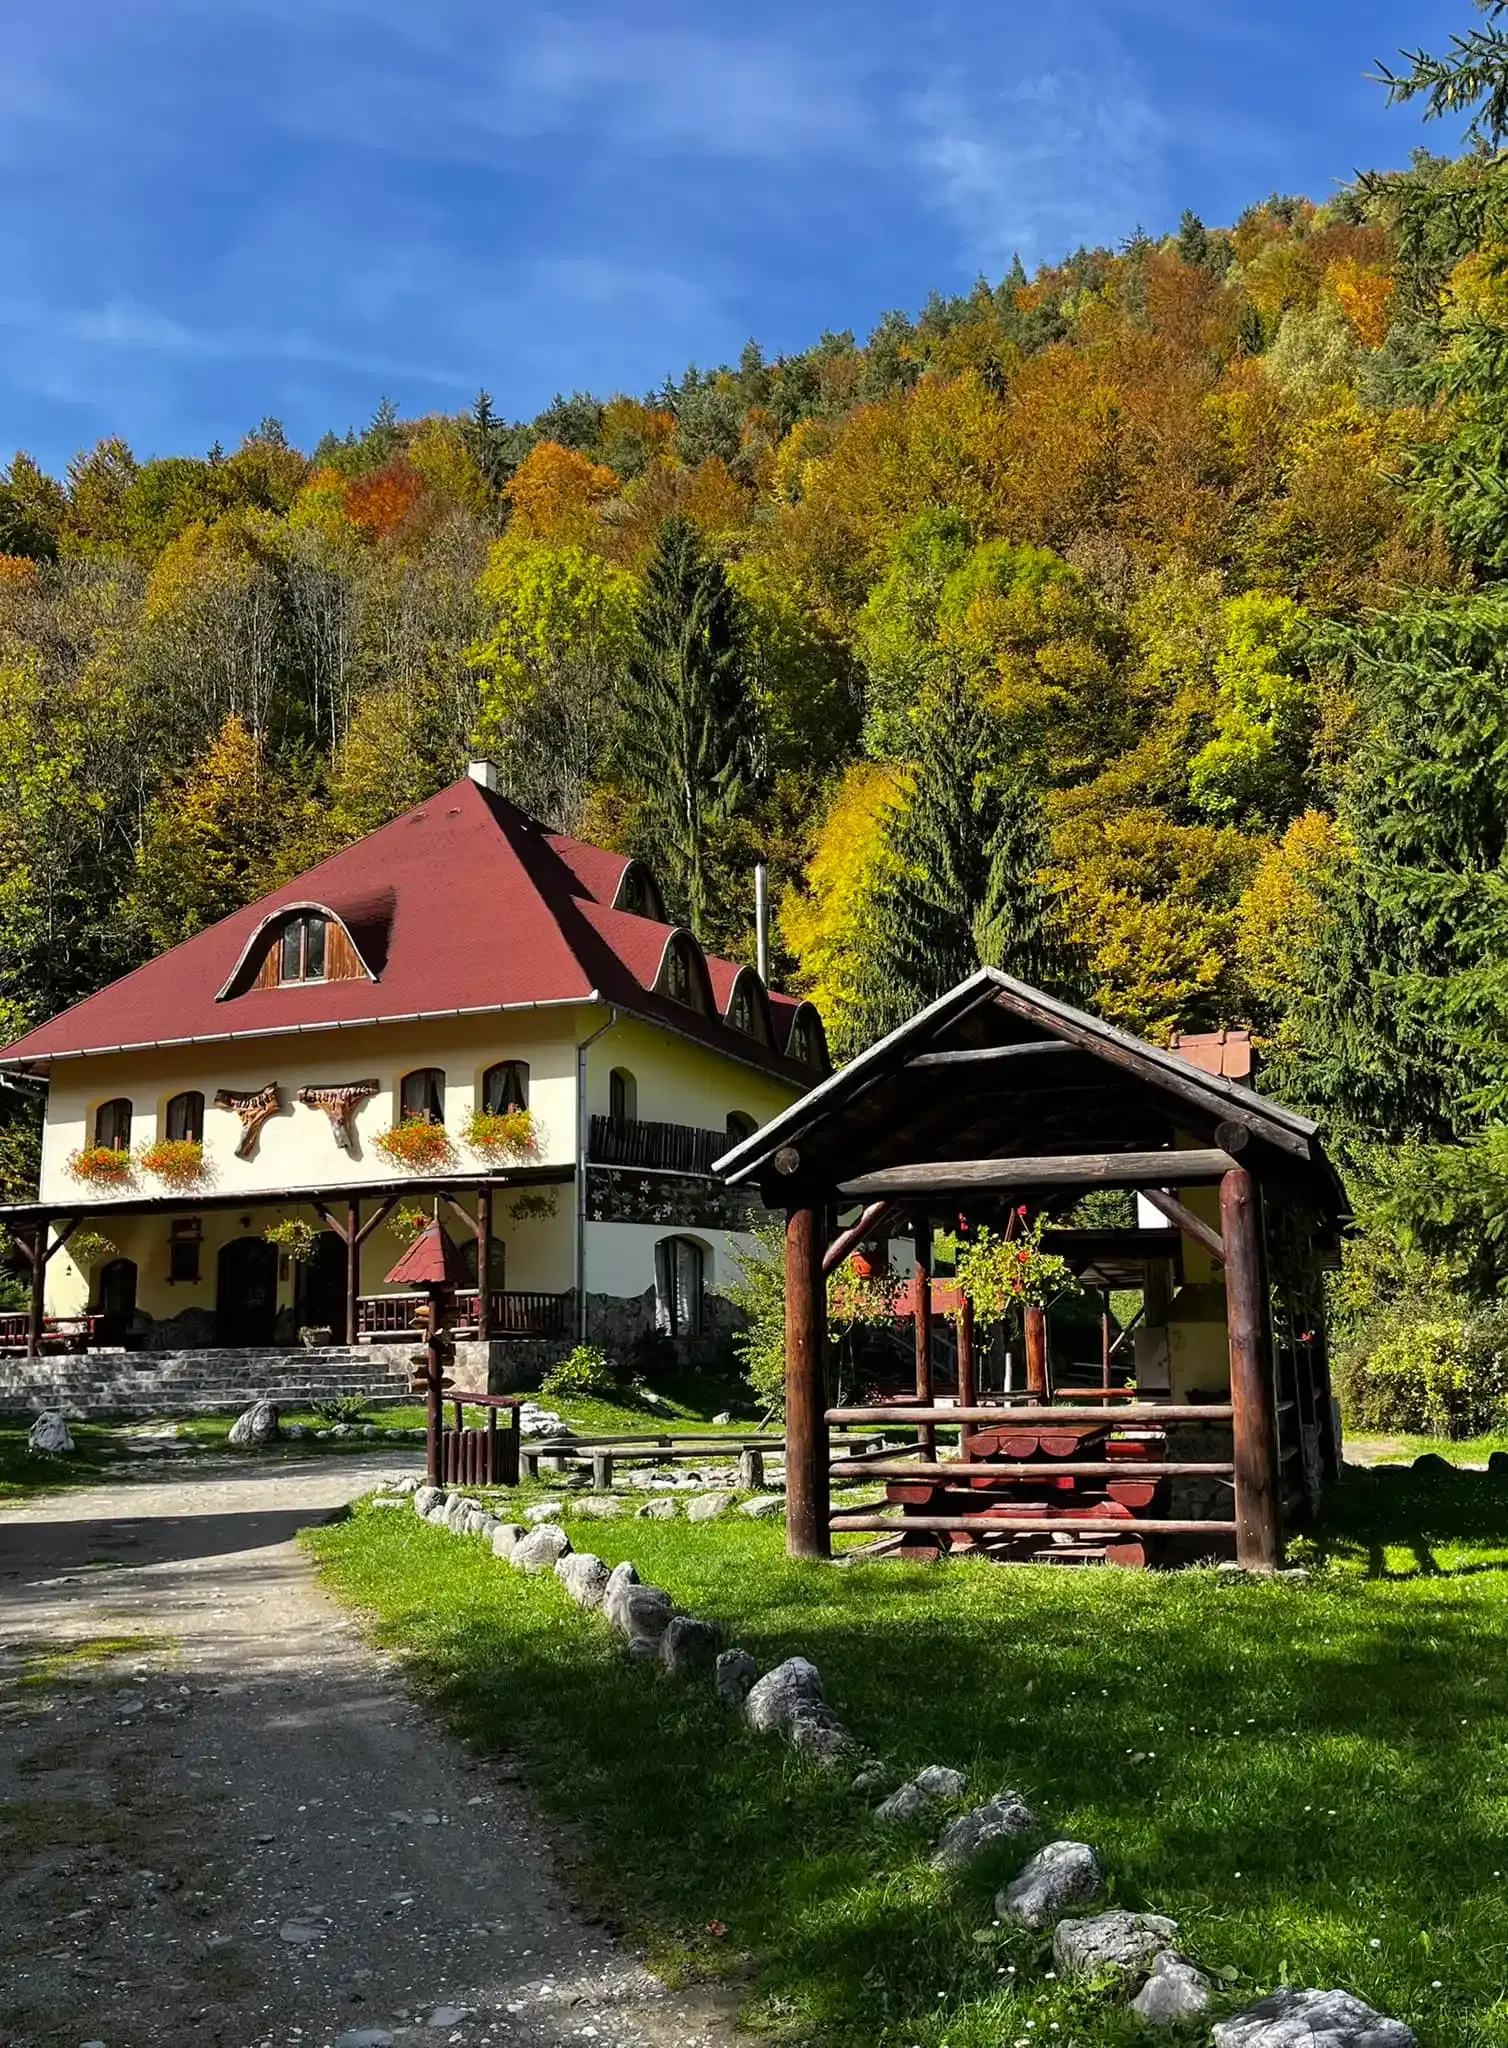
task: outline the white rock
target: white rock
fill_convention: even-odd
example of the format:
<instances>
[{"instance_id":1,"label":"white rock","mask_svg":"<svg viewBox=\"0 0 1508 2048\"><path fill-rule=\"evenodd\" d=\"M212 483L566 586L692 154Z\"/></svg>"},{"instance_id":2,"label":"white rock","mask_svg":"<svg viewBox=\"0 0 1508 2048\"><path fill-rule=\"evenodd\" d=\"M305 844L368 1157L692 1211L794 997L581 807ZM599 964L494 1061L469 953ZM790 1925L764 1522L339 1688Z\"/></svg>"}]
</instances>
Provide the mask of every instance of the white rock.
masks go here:
<instances>
[{"instance_id":1,"label":"white rock","mask_svg":"<svg viewBox=\"0 0 1508 2048\"><path fill-rule=\"evenodd\" d=\"M851 1733L832 1709L820 1701L797 1701L782 1732L793 1748L827 1767L832 1767L851 1759L858 1746Z\"/></svg>"},{"instance_id":2,"label":"white rock","mask_svg":"<svg viewBox=\"0 0 1508 2048\"><path fill-rule=\"evenodd\" d=\"M785 1500L780 1494L760 1496L740 1503L739 1512L753 1519L771 1518L784 1515L785 1509Z\"/></svg>"},{"instance_id":3,"label":"white rock","mask_svg":"<svg viewBox=\"0 0 1508 2048\"><path fill-rule=\"evenodd\" d=\"M515 1568L528 1573L536 1573L552 1570L558 1560L570 1550L570 1542L564 1531L556 1524L544 1523L537 1526L513 1547L509 1560Z\"/></svg>"},{"instance_id":4,"label":"white rock","mask_svg":"<svg viewBox=\"0 0 1508 2048\"><path fill-rule=\"evenodd\" d=\"M500 1524L493 1532L491 1539L491 1548L494 1556L505 1561L510 1561L517 1546L528 1532L515 1525Z\"/></svg>"},{"instance_id":5,"label":"white rock","mask_svg":"<svg viewBox=\"0 0 1508 2048\"><path fill-rule=\"evenodd\" d=\"M555 1565L555 1573L565 1587L569 1595L579 1606L589 1609L600 1608L609 1579L609 1569L601 1559L589 1553L572 1552L560 1558Z\"/></svg>"},{"instance_id":6,"label":"white rock","mask_svg":"<svg viewBox=\"0 0 1508 2048\"><path fill-rule=\"evenodd\" d=\"M715 1519L726 1513L732 1503L732 1493L720 1491L701 1494L687 1503L686 1518L689 1522L700 1523Z\"/></svg>"},{"instance_id":7,"label":"white rock","mask_svg":"<svg viewBox=\"0 0 1508 2048\"><path fill-rule=\"evenodd\" d=\"M664 1498L646 1502L635 1510L636 1519L666 1520L674 1519L678 1512L676 1503L673 1499Z\"/></svg>"},{"instance_id":8,"label":"white rock","mask_svg":"<svg viewBox=\"0 0 1508 2048\"><path fill-rule=\"evenodd\" d=\"M1146 1982L1132 2003L1132 2008L1144 2021L1159 2025L1171 2025L1202 2014L1209 2006L1213 1989L1211 1981L1204 1973L1174 1951L1162 1949L1155 1956Z\"/></svg>"},{"instance_id":9,"label":"white rock","mask_svg":"<svg viewBox=\"0 0 1508 2048\"><path fill-rule=\"evenodd\" d=\"M820 1673L810 1661L798 1656L786 1660L759 1679L749 1692L744 1704L745 1718L757 1732L780 1732L787 1726L799 1702L823 1703Z\"/></svg>"},{"instance_id":10,"label":"white rock","mask_svg":"<svg viewBox=\"0 0 1508 2048\"><path fill-rule=\"evenodd\" d=\"M280 1432L278 1411L275 1405L266 1401L259 1401L245 1410L231 1427L228 1441L232 1447L244 1448L249 1447L258 1448L277 1440Z\"/></svg>"},{"instance_id":11,"label":"white rock","mask_svg":"<svg viewBox=\"0 0 1508 2048\"><path fill-rule=\"evenodd\" d=\"M912 1782L930 1799L940 1801L961 1798L966 1790L967 1779L964 1773L952 1766L926 1766L916 1773Z\"/></svg>"},{"instance_id":12,"label":"white rock","mask_svg":"<svg viewBox=\"0 0 1508 2048\"><path fill-rule=\"evenodd\" d=\"M719 1654L720 1634L713 1625L686 1615L671 1615L660 1639L660 1655L666 1670L676 1676L689 1677L715 1664Z\"/></svg>"},{"instance_id":13,"label":"white rock","mask_svg":"<svg viewBox=\"0 0 1508 2048\"><path fill-rule=\"evenodd\" d=\"M540 1523L559 1519L564 1505L563 1501L556 1499L547 1499L534 1504L525 1510L525 1519L532 1523Z\"/></svg>"},{"instance_id":14,"label":"white rock","mask_svg":"<svg viewBox=\"0 0 1508 2048\"><path fill-rule=\"evenodd\" d=\"M590 1519L618 1519L627 1512L627 1502L613 1494L588 1494L572 1503L571 1512L575 1517Z\"/></svg>"},{"instance_id":15,"label":"white rock","mask_svg":"<svg viewBox=\"0 0 1508 2048\"><path fill-rule=\"evenodd\" d=\"M1163 1916L1116 1910L1082 1919L1062 1920L1054 1931L1053 1957L1062 1974L1083 1979L1113 1974L1145 1975L1158 1951L1165 1949L1178 1932L1176 1923Z\"/></svg>"},{"instance_id":16,"label":"white rock","mask_svg":"<svg viewBox=\"0 0 1508 2048\"><path fill-rule=\"evenodd\" d=\"M413 1505L415 1513L422 1518L427 1519L432 1509L438 1505L443 1505L446 1499L445 1489L425 1484L418 1486L413 1495Z\"/></svg>"},{"instance_id":17,"label":"white rock","mask_svg":"<svg viewBox=\"0 0 1508 2048\"><path fill-rule=\"evenodd\" d=\"M1007 1791L954 1820L940 1838L932 1859L934 1869L959 1868L970 1862L993 1842L1032 1831L1036 1824L1033 1816L1018 1794Z\"/></svg>"},{"instance_id":18,"label":"white rock","mask_svg":"<svg viewBox=\"0 0 1508 2048\"><path fill-rule=\"evenodd\" d=\"M856 1774L851 1782L851 1791L863 1795L882 1790L889 1781L891 1774L889 1769L882 1761L874 1760L865 1764Z\"/></svg>"},{"instance_id":19,"label":"white rock","mask_svg":"<svg viewBox=\"0 0 1508 2048\"><path fill-rule=\"evenodd\" d=\"M636 1643L649 1643L657 1655L659 1642L670 1622L674 1610L670 1594L662 1588L635 1583L613 1588L610 1581L604 1593L603 1611L610 1624L629 1639L631 1648Z\"/></svg>"},{"instance_id":20,"label":"white rock","mask_svg":"<svg viewBox=\"0 0 1508 2048\"><path fill-rule=\"evenodd\" d=\"M32 1424L28 1438L28 1452L40 1455L65 1455L73 1453L75 1448L66 1418L60 1410L41 1412Z\"/></svg>"},{"instance_id":21,"label":"white rock","mask_svg":"<svg viewBox=\"0 0 1508 2048\"><path fill-rule=\"evenodd\" d=\"M875 1819L883 1823L907 1821L917 1817L935 1803L960 1798L966 1789L965 1774L950 1767L928 1766L901 1785L873 1810Z\"/></svg>"},{"instance_id":22,"label":"white rock","mask_svg":"<svg viewBox=\"0 0 1508 2048\"><path fill-rule=\"evenodd\" d=\"M723 1411L712 1418L714 1426L726 1426L732 1424L733 1418L731 1411Z\"/></svg>"},{"instance_id":23,"label":"white rock","mask_svg":"<svg viewBox=\"0 0 1508 2048\"><path fill-rule=\"evenodd\" d=\"M745 1650L734 1648L721 1652L716 1661L714 1679L715 1689L720 1700L728 1706L741 1710L758 1674L758 1664Z\"/></svg>"},{"instance_id":24,"label":"white rock","mask_svg":"<svg viewBox=\"0 0 1508 2048\"><path fill-rule=\"evenodd\" d=\"M1213 2028L1215 2048L1418 2048L1417 2035L1402 2022L1382 2015L1346 1991L1284 1988Z\"/></svg>"},{"instance_id":25,"label":"white rock","mask_svg":"<svg viewBox=\"0 0 1508 2048\"><path fill-rule=\"evenodd\" d=\"M335 2038L334 2048L392 2048L396 2038L391 2031L380 2027L350 2029Z\"/></svg>"},{"instance_id":26,"label":"white rock","mask_svg":"<svg viewBox=\"0 0 1508 2048\"><path fill-rule=\"evenodd\" d=\"M425 2023L429 2029L448 2029L459 2025L471 2017L473 2009L454 2005L442 2005L433 2010Z\"/></svg>"},{"instance_id":27,"label":"white rock","mask_svg":"<svg viewBox=\"0 0 1508 2048\"><path fill-rule=\"evenodd\" d=\"M1018 1874L996 1897L995 1911L999 1919L1035 1932L1052 1925L1072 1906L1088 1903L1099 1897L1103 1889L1103 1874L1093 1847L1080 1842L1061 1840L1048 1844L1029 1859Z\"/></svg>"}]
</instances>

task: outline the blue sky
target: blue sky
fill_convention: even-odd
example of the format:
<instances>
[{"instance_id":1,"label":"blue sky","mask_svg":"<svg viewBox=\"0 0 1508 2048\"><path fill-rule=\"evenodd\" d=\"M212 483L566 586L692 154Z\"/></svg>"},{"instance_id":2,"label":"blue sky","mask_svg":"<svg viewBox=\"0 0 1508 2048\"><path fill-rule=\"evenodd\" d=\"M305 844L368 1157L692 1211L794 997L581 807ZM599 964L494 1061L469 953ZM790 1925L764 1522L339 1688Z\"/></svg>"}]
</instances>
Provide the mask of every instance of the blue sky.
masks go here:
<instances>
[{"instance_id":1,"label":"blue sky","mask_svg":"<svg viewBox=\"0 0 1508 2048\"><path fill-rule=\"evenodd\" d=\"M1077 244L1172 228L1186 205L1220 223L1275 188L1322 197L1359 168L1403 161L1422 129L1363 75L1403 45L1439 46L1473 17L1467 0L992 0L766 0L758 9L662 0L7 0L0 31L0 461L19 444L54 468L104 433L124 433L140 455L200 451L275 413L306 447L328 426L361 425L386 393L405 415L464 406L484 384L510 416L530 416L558 390L643 391L686 364L729 360L752 333L772 352L804 346L826 328L866 332L883 312L1000 272L1018 248L1029 266Z\"/></svg>"}]
</instances>

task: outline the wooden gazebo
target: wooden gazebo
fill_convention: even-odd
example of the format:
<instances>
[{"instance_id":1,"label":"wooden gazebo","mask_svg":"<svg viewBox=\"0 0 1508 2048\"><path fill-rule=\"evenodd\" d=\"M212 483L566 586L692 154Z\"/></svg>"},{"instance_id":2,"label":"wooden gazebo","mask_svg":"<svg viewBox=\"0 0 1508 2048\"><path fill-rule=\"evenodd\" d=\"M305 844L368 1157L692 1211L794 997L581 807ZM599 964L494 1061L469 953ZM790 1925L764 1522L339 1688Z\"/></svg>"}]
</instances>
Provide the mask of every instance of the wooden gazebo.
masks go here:
<instances>
[{"instance_id":1,"label":"wooden gazebo","mask_svg":"<svg viewBox=\"0 0 1508 2048\"><path fill-rule=\"evenodd\" d=\"M929 1537L941 1548L975 1545L1020 1557L1024 1538L1071 1546L1145 1539L1163 1556L1229 1554L1255 1570L1281 1563L1285 1527L1312 1510L1340 1458L1323 1330L1322 1268L1334 1256L1346 1197L1310 1120L997 971L985 968L910 1020L724 1156L715 1170L786 1213L787 1546L794 1557L828 1557L834 1529ZM1053 1389L1039 1317L1027 1312L1025 1384L981 1399L967 1305L958 1313L956 1398L940 1404L934 1391L929 1262L934 1225L1000 1226L1013 1209L1064 1220L1088 1191L1135 1190L1142 1199L1138 1228L1051 1228L1046 1239L1087 1276L1141 1277L1146 1316L1135 1340L1134 1388L1112 1387L1108 1363L1101 1392ZM854 1249L910 1232L916 1244L914 1405L828 1407L826 1278ZM906 1425L917 1440L871 1461L830 1461L829 1428L857 1422ZM886 1511L832 1513L832 1472L892 1482ZM958 1426L958 1456L939 1459L937 1432ZM1135 1488L1115 1477L1136 1457Z\"/></svg>"}]
</instances>

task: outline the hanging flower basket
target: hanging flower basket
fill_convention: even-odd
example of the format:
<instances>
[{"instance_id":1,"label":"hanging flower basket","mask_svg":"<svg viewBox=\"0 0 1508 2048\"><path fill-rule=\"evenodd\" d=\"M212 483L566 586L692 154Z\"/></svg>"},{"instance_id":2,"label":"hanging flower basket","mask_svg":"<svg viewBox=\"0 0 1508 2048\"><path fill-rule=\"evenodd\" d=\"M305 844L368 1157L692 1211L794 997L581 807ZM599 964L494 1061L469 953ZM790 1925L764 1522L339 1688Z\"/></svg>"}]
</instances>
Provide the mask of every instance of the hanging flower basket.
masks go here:
<instances>
[{"instance_id":1,"label":"hanging flower basket","mask_svg":"<svg viewBox=\"0 0 1508 2048\"><path fill-rule=\"evenodd\" d=\"M452 1165L456 1156L452 1141L445 1125L417 1116L406 1119L378 1136L374 1142L377 1150L393 1163L414 1172L424 1173L440 1171Z\"/></svg>"},{"instance_id":2,"label":"hanging flower basket","mask_svg":"<svg viewBox=\"0 0 1508 2048\"><path fill-rule=\"evenodd\" d=\"M142 1148L138 1156L138 1163L143 1170L176 1191L196 1186L204 1177L204 1148L201 1140L164 1138Z\"/></svg>"},{"instance_id":3,"label":"hanging flower basket","mask_svg":"<svg viewBox=\"0 0 1508 2048\"><path fill-rule=\"evenodd\" d=\"M1061 1293L1079 1291L1080 1282L1062 1257L1042 1250L1040 1241L1048 1220L1044 1216L1028 1226L1025 1208L1017 1210L1010 1233L1003 1238L982 1227L972 1239L959 1238L956 1261L956 1285L960 1295L971 1302L977 1319L983 1323L1000 1323L1014 1307L1044 1308Z\"/></svg>"},{"instance_id":4,"label":"hanging flower basket","mask_svg":"<svg viewBox=\"0 0 1508 2048\"><path fill-rule=\"evenodd\" d=\"M78 1149L68 1158L67 1171L72 1178L84 1184L109 1189L120 1189L131 1185L134 1175L134 1162L130 1151L100 1145L89 1145Z\"/></svg>"},{"instance_id":5,"label":"hanging flower basket","mask_svg":"<svg viewBox=\"0 0 1508 2048\"><path fill-rule=\"evenodd\" d=\"M852 1255L828 1277L828 1321L835 1335L858 1326L881 1327L894 1320L901 1288L899 1280L888 1272L876 1273L868 1259L861 1263L858 1255Z\"/></svg>"},{"instance_id":6,"label":"hanging flower basket","mask_svg":"<svg viewBox=\"0 0 1508 2048\"><path fill-rule=\"evenodd\" d=\"M534 1118L528 1108L500 1112L473 1111L462 1128L461 1137L468 1148L492 1163L517 1163L538 1155L539 1140Z\"/></svg>"},{"instance_id":7,"label":"hanging flower basket","mask_svg":"<svg viewBox=\"0 0 1508 2048\"><path fill-rule=\"evenodd\" d=\"M312 1254L318 1233L306 1219L288 1218L267 1226L263 1233L264 1239L288 1257L296 1265L306 1263Z\"/></svg>"}]
</instances>

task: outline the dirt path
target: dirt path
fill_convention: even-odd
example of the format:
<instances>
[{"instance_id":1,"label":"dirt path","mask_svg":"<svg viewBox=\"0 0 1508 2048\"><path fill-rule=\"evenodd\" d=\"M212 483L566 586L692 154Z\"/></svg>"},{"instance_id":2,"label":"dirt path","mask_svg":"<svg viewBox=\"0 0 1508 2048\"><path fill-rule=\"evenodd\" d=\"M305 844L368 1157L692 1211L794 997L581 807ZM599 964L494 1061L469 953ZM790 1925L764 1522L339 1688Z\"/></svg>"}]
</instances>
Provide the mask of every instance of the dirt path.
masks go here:
<instances>
[{"instance_id":1,"label":"dirt path","mask_svg":"<svg viewBox=\"0 0 1508 2048\"><path fill-rule=\"evenodd\" d=\"M506 1757L476 1763L448 1741L320 1588L292 1537L403 1464L394 1457L227 1469L223 1464L46 1498L0 1513L0 2048L225 2044L225 2048L366 2048L391 2043L599 2044L612 2048L723 2048L734 2032L715 2004L667 1990L572 1907L553 1876L544 1832Z\"/></svg>"}]
</instances>

